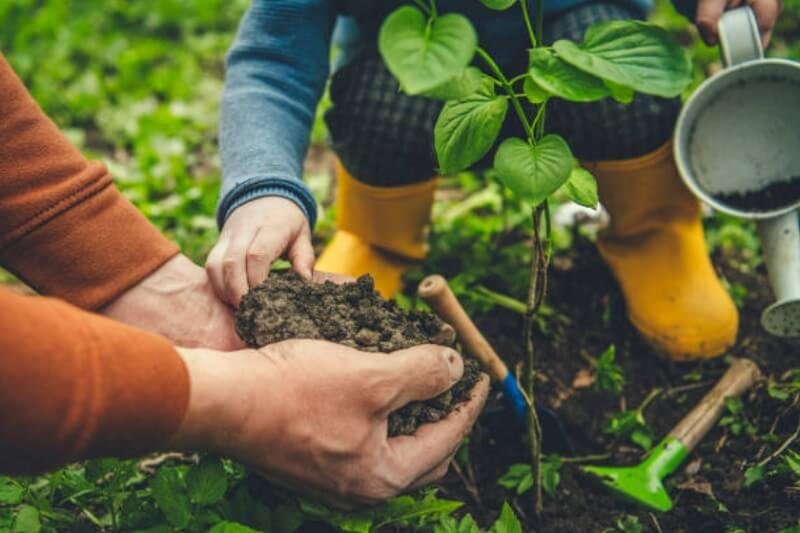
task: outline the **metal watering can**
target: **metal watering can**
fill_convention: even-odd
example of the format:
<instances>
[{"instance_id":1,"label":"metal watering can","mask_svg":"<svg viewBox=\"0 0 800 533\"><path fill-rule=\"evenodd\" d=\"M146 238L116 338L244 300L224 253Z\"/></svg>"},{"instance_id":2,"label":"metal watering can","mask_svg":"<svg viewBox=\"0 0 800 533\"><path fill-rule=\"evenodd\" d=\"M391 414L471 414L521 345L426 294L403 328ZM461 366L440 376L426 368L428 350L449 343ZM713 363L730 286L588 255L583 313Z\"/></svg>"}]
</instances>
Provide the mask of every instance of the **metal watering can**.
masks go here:
<instances>
[{"instance_id":1,"label":"metal watering can","mask_svg":"<svg viewBox=\"0 0 800 533\"><path fill-rule=\"evenodd\" d=\"M763 311L760 322L769 334L786 337L800 337L800 222L797 209L800 205L800 63L779 59L764 59L757 23L752 11L748 6L725 12L719 22L720 50L725 69L704 82L687 101L679 117L675 131L674 154L679 172L689 189L702 200L720 212L756 221L771 286L777 301Z\"/></svg>"}]
</instances>

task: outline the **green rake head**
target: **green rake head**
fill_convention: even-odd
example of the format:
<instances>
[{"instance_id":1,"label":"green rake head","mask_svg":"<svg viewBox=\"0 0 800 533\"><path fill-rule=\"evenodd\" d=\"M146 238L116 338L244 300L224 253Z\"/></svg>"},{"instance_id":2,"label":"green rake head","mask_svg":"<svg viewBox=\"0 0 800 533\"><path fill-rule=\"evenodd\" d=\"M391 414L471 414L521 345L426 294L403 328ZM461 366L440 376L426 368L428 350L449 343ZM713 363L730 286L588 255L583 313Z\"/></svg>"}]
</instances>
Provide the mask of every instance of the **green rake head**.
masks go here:
<instances>
[{"instance_id":1,"label":"green rake head","mask_svg":"<svg viewBox=\"0 0 800 533\"><path fill-rule=\"evenodd\" d=\"M621 498L655 511L665 512L671 510L672 502L662 480L680 465L688 453L684 445L674 437L667 437L657 446L653 450L649 457L639 465L631 467L591 466L583 467L583 471L597 477L600 482L614 494Z\"/></svg>"}]
</instances>

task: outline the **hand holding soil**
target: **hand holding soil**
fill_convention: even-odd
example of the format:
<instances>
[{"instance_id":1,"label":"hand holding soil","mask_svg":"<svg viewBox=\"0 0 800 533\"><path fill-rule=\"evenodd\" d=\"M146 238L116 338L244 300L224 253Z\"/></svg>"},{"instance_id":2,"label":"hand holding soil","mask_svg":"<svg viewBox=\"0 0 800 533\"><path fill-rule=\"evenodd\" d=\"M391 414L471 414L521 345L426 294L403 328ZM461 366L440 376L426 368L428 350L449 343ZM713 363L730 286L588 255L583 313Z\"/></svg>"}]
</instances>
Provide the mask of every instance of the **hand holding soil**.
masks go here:
<instances>
[{"instance_id":1,"label":"hand holding soil","mask_svg":"<svg viewBox=\"0 0 800 533\"><path fill-rule=\"evenodd\" d=\"M316 340L290 340L254 350L224 353L204 350L180 350L190 374L192 390L186 417L172 444L181 449L210 450L232 457L252 467L271 480L342 507L376 502L442 478L450 461L479 414L488 394L488 378L483 374L472 390L470 400L435 424L424 424L412 436L388 437L388 414L411 402L440 396L462 377L465 368L459 355L449 347L422 345L387 354L362 352L342 345Z\"/></svg>"},{"instance_id":2,"label":"hand holding soil","mask_svg":"<svg viewBox=\"0 0 800 533\"><path fill-rule=\"evenodd\" d=\"M248 345L255 348L290 339L319 339L332 341L361 351L389 353L427 343L448 345L453 343L452 329L435 316L427 313L402 311L393 301L387 301L375 292L372 279L366 275L351 283L309 283L293 273L271 275L265 282L249 291L243 298L236 314L236 330ZM469 358L464 361L464 377L451 388L430 401L401 404L397 412L389 416L389 436L413 434L421 424L437 422L470 398L471 390L480 377L479 364L473 359Z\"/></svg>"}]
</instances>

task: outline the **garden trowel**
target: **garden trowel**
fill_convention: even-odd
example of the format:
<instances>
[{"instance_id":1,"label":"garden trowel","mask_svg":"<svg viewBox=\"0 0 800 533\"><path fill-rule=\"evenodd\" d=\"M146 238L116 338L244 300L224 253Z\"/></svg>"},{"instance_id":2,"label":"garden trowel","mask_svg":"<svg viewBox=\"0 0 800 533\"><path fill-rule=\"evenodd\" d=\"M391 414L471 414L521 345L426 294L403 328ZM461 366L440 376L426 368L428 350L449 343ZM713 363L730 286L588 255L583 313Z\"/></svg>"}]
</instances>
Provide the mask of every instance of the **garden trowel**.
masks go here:
<instances>
[{"instance_id":1,"label":"garden trowel","mask_svg":"<svg viewBox=\"0 0 800 533\"><path fill-rule=\"evenodd\" d=\"M725 398L740 395L751 387L760 376L760 372L755 363L748 359L734 359L733 363L713 388L688 415L683 418L672 430L651 452L645 461L634 467L590 466L582 468L585 472L598 477L601 482L619 497L655 511L668 512L673 505L670 497L662 482L665 477L676 470L688 455L715 424L725 408Z\"/></svg>"},{"instance_id":2,"label":"garden trowel","mask_svg":"<svg viewBox=\"0 0 800 533\"><path fill-rule=\"evenodd\" d=\"M505 363L494 350L462 307L450 288L445 278L439 275L431 275L422 280L418 288L418 294L443 321L454 328L457 338L467 353L476 359L491 378L500 384L507 400L521 426L526 427L528 406L516 377L509 370ZM571 455L574 451L571 441L562 422L553 410L545 407L537 407L536 411L542 428L543 442L543 449L548 452Z\"/></svg>"}]
</instances>

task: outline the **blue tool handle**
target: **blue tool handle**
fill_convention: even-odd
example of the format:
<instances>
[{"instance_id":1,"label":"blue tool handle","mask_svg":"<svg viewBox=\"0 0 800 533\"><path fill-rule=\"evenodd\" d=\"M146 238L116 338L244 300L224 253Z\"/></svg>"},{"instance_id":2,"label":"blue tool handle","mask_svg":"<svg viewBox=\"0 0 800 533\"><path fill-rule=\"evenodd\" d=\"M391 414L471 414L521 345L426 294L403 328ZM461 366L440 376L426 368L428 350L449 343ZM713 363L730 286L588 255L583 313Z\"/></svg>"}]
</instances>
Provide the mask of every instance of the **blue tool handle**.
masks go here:
<instances>
[{"instance_id":1,"label":"blue tool handle","mask_svg":"<svg viewBox=\"0 0 800 533\"><path fill-rule=\"evenodd\" d=\"M521 423L526 424L527 422L527 413L528 407L518 383L514 375L510 372L508 372L501 382L505 397L513 409Z\"/></svg>"}]
</instances>

